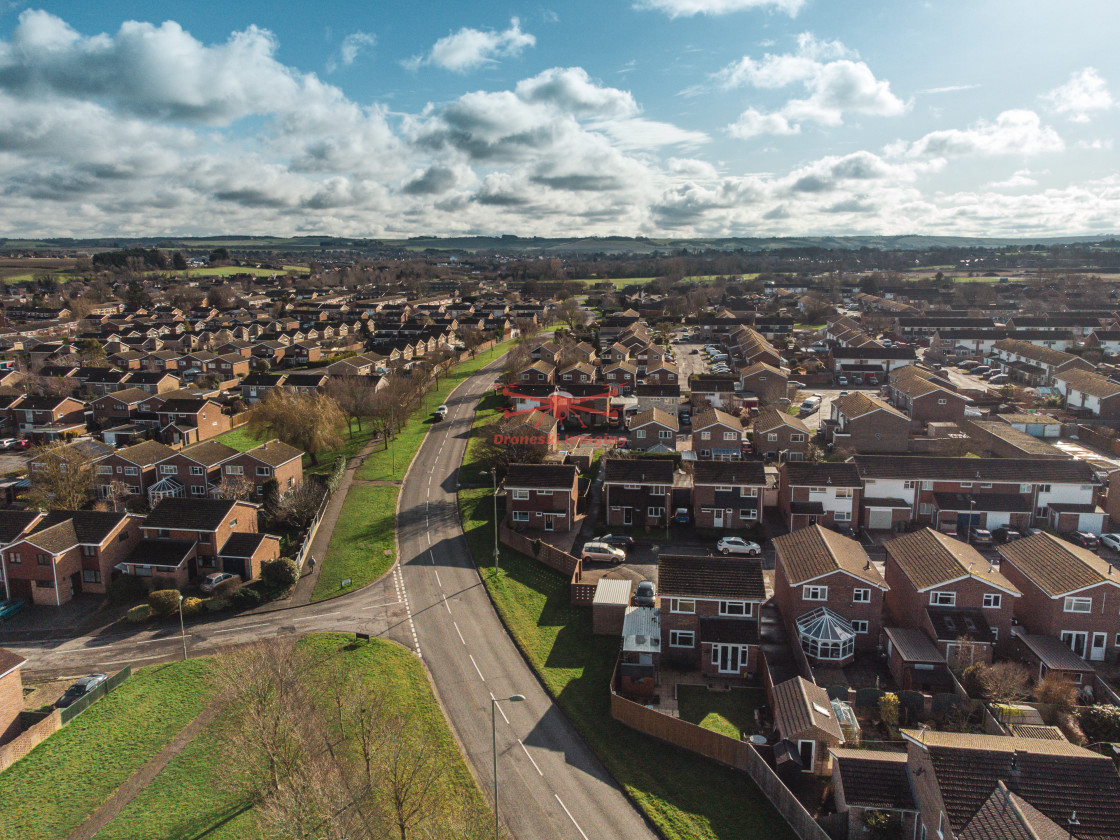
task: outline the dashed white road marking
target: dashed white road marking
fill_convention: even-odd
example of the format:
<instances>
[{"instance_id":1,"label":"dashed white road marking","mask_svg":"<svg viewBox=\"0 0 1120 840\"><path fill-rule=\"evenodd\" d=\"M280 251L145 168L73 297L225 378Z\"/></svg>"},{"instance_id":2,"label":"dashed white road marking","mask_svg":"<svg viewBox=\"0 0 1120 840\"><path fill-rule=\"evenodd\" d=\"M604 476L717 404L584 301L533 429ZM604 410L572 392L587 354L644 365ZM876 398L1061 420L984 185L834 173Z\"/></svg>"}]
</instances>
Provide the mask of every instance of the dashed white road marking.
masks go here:
<instances>
[{"instance_id":1,"label":"dashed white road marking","mask_svg":"<svg viewBox=\"0 0 1120 840\"><path fill-rule=\"evenodd\" d=\"M486 681L477 663L474 659L473 655L468 654L471 662L479 676L484 683ZM504 713L502 717L505 717ZM492 698L494 696L491 694Z\"/></svg>"},{"instance_id":2,"label":"dashed white road marking","mask_svg":"<svg viewBox=\"0 0 1120 840\"><path fill-rule=\"evenodd\" d=\"M490 692L490 696L499 713L500 713L507 725L509 724L509 720L504 711L500 703L495 702L496 698L492 692Z\"/></svg>"},{"instance_id":3,"label":"dashed white road marking","mask_svg":"<svg viewBox=\"0 0 1120 840\"><path fill-rule=\"evenodd\" d=\"M401 568L398 564L394 570L394 580L398 596L400 602L404 603L411 633L413 638L414 646L417 656L422 658L422 654L414 621L410 606Z\"/></svg>"},{"instance_id":4,"label":"dashed white road marking","mask_svg":"<svg viewBox=\"0 0 1120 840\"><path fill-rule=\"evenodd\" d=\"M517 739L519 744L528 758L539 775L543 777L543 773L531 755L528 751L521 739Z\"/></svg>"},{"instance_id":5,"label":"dashed white road marking","mask_svg":"<svg viewBox=\"0 0 1120 840\"><path fill-rule=\"evenodd\" d=\"M460 639L462 644L465 646L466 644L465 640L456 622L453 621L453 624Z\"/></svg>"},{"instance_id":6,"label":"dashed white road marking","mask_svg":"<svg viewBox=\"0 0 1120 840\"><path fill-rule=\"evenodd\" d=\"M148 644L173 641L181 642L182 636L177 634L175 635L143 640L136 642L136 644ZM187 634L187 638L193 638L194 634Z\"/></svg>"},{"instance_id":7,"label":"dashed white road marking","mask_svg":"<svg viewBox=\"0 0 1120 840\"><path fill-rule=\"evenodd\" d=\"M266 626L270 622L259 622L257 623L248 624L234 627L210 631L214 634L234 632L250 628L261 626Z\"/></svg>"},{"instance_id":8,"label":"dashed white road marking","mask_svg":"<svg viewBox=\"0 0 1120 840\"><path fill-rule=\"evenodd\" d=\"M434 570L436 579L437 580L437 584L442 590L442 584L439 577L438 570Z\"/></svg>"},{"instance_id":9,"label":"dashed white road marking","mask_svg":"<svg viewBox=\"0 0 1120 840\"><path fill-rule=\"evenodd\" d=\"M452 612L450 608L448 599L445 594L442 599L445 607L450 616Z\"/></svg>"},{"instance_id":10,"label":"dashed white road marking","mask_svg":"<svg viewBox=\"0 0 1120 840\"><path fill-rule=\"evenodd\" d=\"M570 812L564 804L558 795L554 793L555 797L573 824L577 829L584 840L589 840L589 839Z\"/></svg>"},{"instance_id":11,"label":"dashed white road marking","mask_svg":"<svg viewBox=\"0 0 1120 840\"><path fill-rule=\"evenodd\" d=\"M290 619L292 622L314 620L328 617L338 615L339 611L317 615L299 617Z\"/></svg>"},{"instance_id":12,"label":"dashed white road marking","mask_svg":"<svg viewBox=\"0 0 1120 840\"><path fill-rule=\"evenodd\" d=\"M387 602L382 603L363 607L359 608L362 610L370 610L396 605L402 602L398 599L397 601Z\"/></svg>"}]
</instances>

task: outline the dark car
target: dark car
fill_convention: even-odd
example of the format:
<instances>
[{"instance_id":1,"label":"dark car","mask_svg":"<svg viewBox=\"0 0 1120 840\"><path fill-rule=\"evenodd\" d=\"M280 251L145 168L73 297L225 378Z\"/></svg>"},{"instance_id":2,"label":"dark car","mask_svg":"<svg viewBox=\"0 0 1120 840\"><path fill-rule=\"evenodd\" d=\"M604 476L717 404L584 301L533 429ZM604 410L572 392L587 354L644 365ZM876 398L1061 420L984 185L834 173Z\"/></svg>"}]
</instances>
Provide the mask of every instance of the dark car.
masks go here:
<instances>
[{"instance_id":1,"label":"dark car","mask_svg":"<svg viewBox=\"0 0 1120 840\"><path fill-rule=\"evenodd\" d=\"M1079 546L1095 552L1100 548L1100 540L1096 535L1089 532L1073 531L1062 535L1065 539Z\"/></svg>"},{"instance_id":2,"label":"dark car","mask_svg":"<svg viewBox=\"0 0 1120 840\"><path fill-rule=\"evenodd\" d=\"M680 425L685 426L691 426L692 422L691 414L686 413L682 413L679 417L679 421Z\"/></svg>"},{"instance_id":3,"label":"dark car","mask_svg":"<svg viewBox=\"0 0 1120 840\"><path fill-rule=\"evenodd\" d=\"M88 694L108 679L106 674L94 674L82 678L69 687L66 691L55 703L55 708L66 708Z\"/></svg>"},{"instance_id":4,"label":"dark car","mask_svg":"<svg viewBox=\"0 0 1120 840\"><path fill-rule=\"evenodd\" d=\"M609 534L607 535L598 537L596 541L612 545L628 550L634 547L634 538L624 535L617 535Z\"/></svg>"},{"instance_id":5,"label":"dark car","mask_svg":"<svg viewBox=\"0 0 1120 840\"><path fill-rule=\"evenodd\" d=\"M631 602L631 606L648 607L655 607L656 597L654 584L650 581L641 581L637 586L635 593L632 597Z\"/></svg>"},{"instance_id":6,"label":"dark car","mask_svg":"<svg viewBox=\"0 0 1120 840\"><path fill-rule=\"evenodd\" d=\"M849 525L837 523L835 523L830 526L832 530L846 537L855 537L855 531Z\"/></svg>"},{"instance_id":7,"label":"dark car","mask_svg":"<svg viewBox=\"0 0 1120 840\"><path fill-rule=\"evenodd\" d=\"M1016 528L1009 526L1002 526L992 530L992 536L995 541L1001 543L1007 543L1022 538L1023 536L1022 532Z\"/></svg>"},{"instance_id":8,"label":"dark car","mask_svg":"<svg viewBox=\"0 0 1120 840\"><path fill-rule=\"evenodd\" d=\"M982 546L991 546L993 543L993 534L988 530L983 528L971 527L969 533L969 542L975 545Z\"/></svg>"}]
</instances>

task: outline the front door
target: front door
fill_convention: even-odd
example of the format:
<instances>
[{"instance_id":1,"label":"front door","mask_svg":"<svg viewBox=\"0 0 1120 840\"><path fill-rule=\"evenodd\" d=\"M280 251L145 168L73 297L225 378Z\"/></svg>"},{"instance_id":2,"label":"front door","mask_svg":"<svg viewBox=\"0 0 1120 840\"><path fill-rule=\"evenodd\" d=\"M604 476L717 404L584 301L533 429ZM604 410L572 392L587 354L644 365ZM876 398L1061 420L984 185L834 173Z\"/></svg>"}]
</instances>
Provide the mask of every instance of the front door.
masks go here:
<instances>
[{"instance_id":1,"label":"front door","mask_svg":"<svg viewBox=\"0 0 1120 840\"><path fill-rule=\"evenodd\" d=\"M720 528L724 526L724 509L716 509L713 513L713 527Z\"/></svg>"},{"instance_id":2,"label":"front door","mask_svg":"<svg viewBox=\"0 0 1120 840\"><path fill-rule=\"evenodd\" d=\"M544 518L544 531L554 531L554 515L549 513L545 513Z\"/></svg>"},{"instance_id":3,"label":"front door","mask_svg":"<svg viewBox=\"0 0 1120 840\"><path fill-rule=\"evenodd\" d=\"M714 644L712 652L712 662L717 666L717 670L721 673L727 673L738 674L745 657L741 657L740 652L746 653L739 645L719 644Z\"/></svg>"},{"instance_id":4,"label":"front door","mask_svg":"<svg viewBox=\"0 0 1120 840\"><path fill-rule=\"evenodd\" d=\"M1104 661L1107 642L1107 634L1096 632L1093 633L1089 656L1089 661Z\"/></svg>"},{"instance_id":5,"label":"front door","mask_svg":"<svg viewBox=\"0 0 1120 840\"><path fill-rule=\"evenodd\" d=\"M632 508L628 507L623 507L623 525L633 525L633 517Z\"/></svg>"},{"instance_id":6,"label":"front door","mask_svg":"<svg viewBox=\"0 0 1120 840\"><path fill-rule=\"evenodd\" d=\"M1082 658L1086 658L1088 643L1088 634L1083 631L1063 631L1061 634L1061 640L1068 645L1073 652Z\"/></svg>"}]
</instances>

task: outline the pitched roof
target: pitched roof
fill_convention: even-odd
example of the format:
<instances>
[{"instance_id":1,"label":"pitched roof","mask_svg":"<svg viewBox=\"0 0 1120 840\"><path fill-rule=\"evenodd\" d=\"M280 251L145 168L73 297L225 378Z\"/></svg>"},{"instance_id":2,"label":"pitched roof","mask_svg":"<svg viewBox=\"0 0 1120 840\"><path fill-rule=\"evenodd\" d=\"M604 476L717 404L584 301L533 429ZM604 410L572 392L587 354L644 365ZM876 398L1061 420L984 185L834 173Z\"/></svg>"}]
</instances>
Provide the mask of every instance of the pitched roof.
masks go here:
<instances>
[{"instance_id":1,"label":"pitched roof","mask_svg":"<svg viewBox=\"0 0 1120 840\"><path fill-rule=\"evenodd\" d=\"M175 454L184 456L204 465L212 466L239 454L239 450L215 440L208 440L188 446Z\"/></svg>"},{"instance_id":2,"label":"pitched roof","mask_svg":"<svg viewBox=\"0 0 1120 840\"><path fill-rule=\"evenodd\" d=\"M240 454L248 456L274 467L278 467L302 456L304 452L292 446L275 439L272 439Z\"/></svg>"},{"instance_id":3,"label":"pitched roof","mask_svg":"<svg viewBox=\"0 0 1120 840\"><path fill-rule=\"evenodd\" d=\"M666 427L674 431L678 431L679 425L677 417L668 413L661 409L654 407L639 412L630 420L629 429L635 429L651 423L656 423Z\"/></svg>"},{"instance_id":4,"label":"pitched roof","mask_svg":"<svg viewBox=\"0 0 1120 840\"><path fill-rule=\"evenodd\" d=\"M153 465L170 457L175 454L175 450L170 447L156 441L148 440L117 450L113 454L138 465L145 466Z\"/></svg>"},{"instance_id":5,"label":"pitched roof","mask_svg":"<svg viewBox=\"0 0 1120 840\"><path fill-rule=\"evenodd\" d=\"M1060 596L1108 581L1120 587L1120 570L1094 553L1042 531L1037 534L1001 545L997 549L1002 557L1014 566L1053 599Z\"/></svg>"},{"instance_id":6,"label":"pitched roof","mask_svg":"<svg viewBox=\"0 0 1120 840\"><path fill-rule=\"evenodd\" d=\"M846 572L885 591L889 588L869 558L859 541L845 537L831 530L816 524L773 539L778 559L790 584L798 585L838 570Z\"/></svg>"},{"instance_id":7,"label":"pitched roof","mask_svg":"<svg viewBox=\"0 0 1120 840\"><path fill-rule=\"evenodd\" d=\"M756 485L761 486L766 484L765 467L761 461L711 461L699 460L693 463L693 485Z\"/></svg>"},{"instance_id":8,"label":"pitched roof","mask_svg":"<svg viewBox=\"0 0 1120 840\"><path fill-rule=\"evenodd\" d=\"M917 810L907 772L908 757L906 753L835 748L830 751L836 760L846 804L876 809Z\"/></svg>"},{"instance_id":9,"label":"pitched roof","mask_svg":"<svg viewBox=\"0 0 1120 840\"><path fill-rule=\"evenodd\" d=\"M709 408L693 418L693 423L692 428L694 433L705 428L718 424L725 425L737 429L742 429L742 424L739 418L717 408Z\"/></svg>"},{"instance_id":10,"label":"pitched roof","mask_svg":"<svg viewBox=\"0 0 1120 840\"><path fill-rule=\"evenodd\" d=\"M85 510L76 511L52 510L41 520L37 522L31 534L37 536L40 532L64 523L69 523L67 533L74 535L75 541L71 543L99 544L123 522L128 518L128 514L122 513Z\"/></svg>"},{"instance_id":11,"label":"pitched roof","mask_svg":"<svg viewBox=\"0 0 1120 840\"><path fill-rule=\"evenodd\" d=\"M127 404L131 404L138 403L149 398L151 394L138 388L132 387L110 393L97 398L94 402L101 402L105 400L112 399Z\"/></svg>"},{"instance_id":12,"label":"pitched roof","mask_svg":"<svg viewBox=\"0 0 1120 840\"><path fill-rule=\"evenodd\" d=\"M773 693L775 726L784 738L792 739L801 734L814 729L827 734L839 743L844 741L843 735L825 689L797 676L773 686Z\"/></svg>"},{"instance_id":13,"label":"pitched roof","mask_svg":"<svg viewBox=\"0 0 1120 840\"><path fill-rule=\"evenodd\" d=\"M906 456L854 455L852 461L862 478L899 478L909 480L930 480L1023 483L1096 484L1093 468L1087 462L1075 460L1008 458L967 458Z\"/></svg>"},{"instance_id":14,"label":"pitched roof","mask_svg":"<svg viewBox=\"0 0 1120 840\"><path fill-rule=\"evenodd\" d=\"M872 396L860 391L854 391L834 401L840 411L850 420L878 411L882 412L908 422L909 418L904 414L877 397Z\"/></svg>"},{"instance_id":15,"label":"pitched roof","mask_svg":"<svg viewBox=\"0 0 1120 840\"><path fill-rule=\"evenodd\" d=\"M785 426L802 433L809 433L807 425L800 419L772 407L761 408L753 423L754 432L763 433Z\"/></svg>"},{"instance_id":16,"label":"pitched roof","mask_svg":"<svg viewBox=\"0 0 1120 840\"><path fill-rule=\"evenodd\" d=\"M12 651L0 647L0 676L4 676L13 670L21 666L27 661L26 658Z\"/></svg>"},{"instance_id":17,"label":"pitched roof","mask_svg":"<svg viewBox=\"0 0 1120 840\"><path fill-rule=\"evenodd\" d=\"M1019 590L971 545L927 527L888 541L884 545L889 560L893 561L919 592L969 575L1015 596L1020 594Z\"/></svg>"},{"instance_id":18,"label":"pitched roof","mask_svg":"<svg viewBox=\"0 0 1120 840\"><path fill-rule=\"evenodd\" d=\"M261 533L249 533L235 532L230 535L218 553L221 557L244 558L250 558L264 540L277 538Z\"/></svg>"},{"instance_id":19,"label":"pitched roof","mask_svg":"<svg viewBox=\"0 0 1120 840\"><path fill-rule=\"evenodd\" d=\"M507 489L526 489L530 488L570 490L576 480L578 469L573 465L549 464L510 464L504 482Z\"/></svg>"},{"instance_id":20,"label":"pitched roof","mask_svg":"<svg viewBox=\"0 0 1120 840\"><path fill-rule=\"evenodd\" d=\"M256 516L255 506L233 500L181 498L164 498L156 506L141 525L145 528L152 528L182 530L214 531L236 506L241 505L247 508L246 513Z\"/></svg>"},{"instance_id":21,"label":"pitched roof","mask_svg":"<svg viewBox=\"0 0 1120 840\"><path fill-rule=\"evenodd\" d=\"M760 561L735 557L703 557L665 554L658 557L658 584L663 596L699 597L761 601L766 600L765 588Z\"/></svg>"},{"instance_id":22,"label":"pitched roof","mask_svg":"<svg viewBox=\"0 0 1120 840\"><path fill-rule=\"evenodd\" d=\"M674 461L666 459L644 458L625 459L615 458L605 458L605 483L673 485Z\"/></svg>"},{"instance_id":23,"label":"pitched roof","mask_svg":"<svg viewBox=\"0 0 1120 840\"><path fill-rule=\"evenodd\" d=\"M1055 374L1054 378L1065 383L1072 389L1088 395L1100 398L1107 398L1120 394L1120 384L1109 379L1094 371L1081 370L1075 368Z\"/></svg>"},{"instance_id":24,"label":"pitched roof","mask_svg":"<svg viewBox=\"0 0 1120 840\"><path fill-rule=\"evenodd\" d=\"M855 465L849 462L828 462L788 461L780 465L790 486L822 486L861 487L862 483Z\"/></svg>"},{"instance_id":25,"label":"pitched roof","mask_svg":"<svg viewBox=\"0 0 1120 840\"><path fill-rule=\"evenodd\" d=\"M24 510L6 509L0 511L0 545L10 543L18 537L34 523L42 514L37 510Z\"/></svg>"}]
</instances>

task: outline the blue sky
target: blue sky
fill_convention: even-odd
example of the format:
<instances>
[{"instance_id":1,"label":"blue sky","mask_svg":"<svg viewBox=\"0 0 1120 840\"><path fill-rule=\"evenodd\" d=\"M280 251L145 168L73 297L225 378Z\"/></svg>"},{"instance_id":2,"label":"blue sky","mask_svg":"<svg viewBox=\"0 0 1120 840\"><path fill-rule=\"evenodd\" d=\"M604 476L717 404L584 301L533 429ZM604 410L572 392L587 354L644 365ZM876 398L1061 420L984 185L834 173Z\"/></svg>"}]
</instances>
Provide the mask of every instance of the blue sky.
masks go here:
<instances>
[{"instance_id":1,"label":"blue sky","mask_svg":"<svg viewBox=\"0 0 1120 840\"><path fill-rule=\"evenodd\" d=\"M371 236L450 234L725 236L903 233L1016 236L1111 233L1120 228L1120 175L1114 139L1120 128L1120 63L1113 43L1120 12L1114 0L1049 3L882 0L571 0L563 3L331 2L308 4L184 2L9 2L0 5L0 231L3 235L316 234Z\"/></svg>"}]
</instances>

